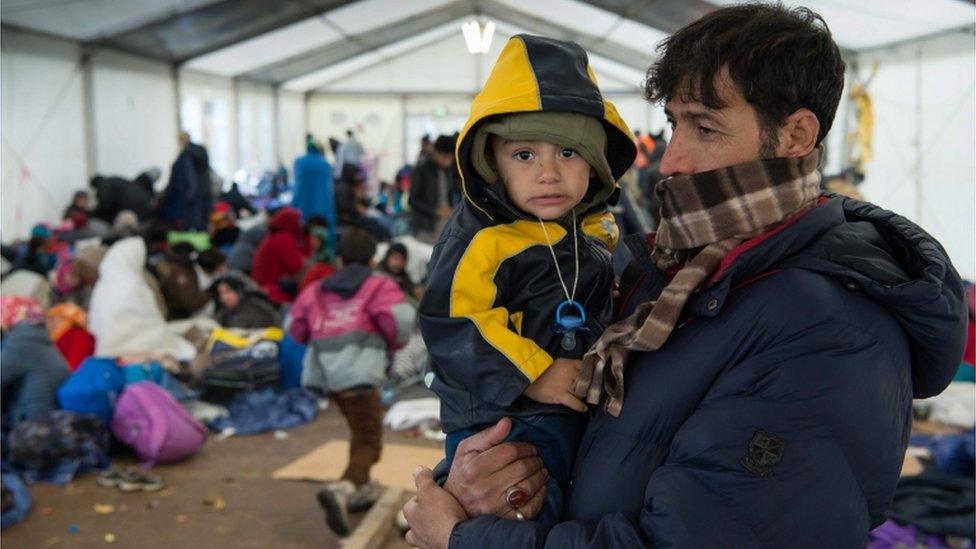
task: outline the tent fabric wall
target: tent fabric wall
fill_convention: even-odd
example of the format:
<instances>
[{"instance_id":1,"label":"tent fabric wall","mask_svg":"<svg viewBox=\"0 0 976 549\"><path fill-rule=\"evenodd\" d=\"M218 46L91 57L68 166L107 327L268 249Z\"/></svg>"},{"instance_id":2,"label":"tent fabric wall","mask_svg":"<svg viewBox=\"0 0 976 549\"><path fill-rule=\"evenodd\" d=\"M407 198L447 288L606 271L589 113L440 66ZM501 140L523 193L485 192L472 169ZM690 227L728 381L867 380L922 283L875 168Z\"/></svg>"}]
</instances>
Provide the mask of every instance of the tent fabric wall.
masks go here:
<instances>
[{"instance_id":1,"label":"tent fabric wall","mask_svg":"<svg viewBox=\"0 0 976 549\"><path fill-rule=\"evenodd\" d=\"M2 145L0 189L0 235L5 241L26 234L35 222L58 220L72 193L87 186L87 176L84 116L83 70L80 64L80 48L74 43L3 29L0 44L0 85L2 89Z\"/></svg>"},{"instance_id":2,"label":"tent fabric wall","mask_svg":"<svg viewBox=\"0 0 976 549\"><path fill-rule=\"evenodd\" d=\"M403 147L403 101L397 97L365 97L317 94L311 97L308 103L308 114L309 130L316 138L326 142L330 135L344 141L346 129L352 129L370 156L378 162L376 172L380 178L388 179L393 175L402 163Z\"/></svg>"},{"instance_id":3,"label":"tent fabric wall","mask_svg":"<svg viewBox=\"0 0 976 549\"><path fill-rule=\"evenodd\" d=\"M230 179L237 167L238 150L235 144L238 129L236 92L232 79L186 70L179 73L179 85L181 101L181 122L184 130L189 133L193 141L205 145L208 151L212 169L225 180Z\"/></svg>"},{"instance_id":4,"label":"tent fabric wall","mask_svg":"<svg viewBox=\"0 0 976 549\"><path fill-rule=\"evenodd\" d=\"M290 172L295 158L305 153L306 120L304 94L279 89L278 94L277 126L278 138L277 158ZM327 147L328 145L323 136L315 136L322 142L323 146Z\"/></svg>"},{"instance_id":5,"label":"tent fabric wall","mask_svg":"<svg viewBox=\"0 0 976 549\"><path fill-rule=\"evenodd\" d=\"M309 95L246 81L180 69L175 86L171 66L108 51L93 50L87 70L81 66L81 48L75 43L3 27L0 72L3 125L0 231L4 240L23 236L36 220L56 220L74 190L85 187L90 173L99 172L131 177L154 164L166 172L176 153L177 108L183 128L209 149L213 168L227 180L243 167L254 177L282 162L290 168L294 157L303 152L306 131L324 142L331 136L340 138L352 127L377 162L377 176L388 180L404 162L413 162L420 133L449 131L467 116L468 105L514 27L500 22L490 53L471 57L456 29L445 29L425 43L420 38L399 50L383 49L366 65L349 65L299 90L318 88ZM963 276L976 279L976 228L971 210L976 199L976 116L973 95L976 84L976 56L972 32L943 35L899 46L846 55L852 68L847 81L865 78L874 61L880 61L880 70L869 88L876 109L875 159L867 165L862 193L869 200L914 219L944 243ZM610 71L613 65L593 55L596 74L630 126L651 132L666 126L660 107L644 103L632 66ZM824 173L832 174L846 167L846 133L853 114L843 101L828 141Z\"/></svg>"},{"instance_id":6,"label":"tent fabric wall","mask_svg":"<svg viewBox=\"0 0 976 549\"><path fill-rule=\"evenodd\" d=\"M113 52L101 51L92 56L92 95L96 161L95 172L104 175L116 175L131 179L149 168L156 167L162 169L161 181L168 181L169 169L178 152L178 135L175 92L171 71L168 65Z\"/></svg>"},{"instance_id":7,"label":"tent fabric wall","mask_svg":"<svg viewBox=\"0 0 976 549\"><path fill-rule=\"evenodd\" d=\"M866 165L866 178L860 189L866 199L899 213L920 224L943 244L961 275L971 280L976 279L976 218L973 210L976 200L976 161L973 150L976 145L976 105L974 98L976 84L976 39L970 34L953 34L915 43L858 55L859 78L866 79L875 60L879 63L878 73L868 87L875 110L874 159Z\"/></svg>"},{"instance_id":8,"label":"tent fabric wall","mask_svg":"<svg viewBox=\"0 0 976 549\"><path fill-rule=\"evenodd\" d=\"M260 178L264 171L277 168L277 158L275 158L275 108L274 89L268 85L237 81L237 111L238 125L237 140L238 158L237 167L247 171L249 177Z\"/></svg>"}]
</instances>

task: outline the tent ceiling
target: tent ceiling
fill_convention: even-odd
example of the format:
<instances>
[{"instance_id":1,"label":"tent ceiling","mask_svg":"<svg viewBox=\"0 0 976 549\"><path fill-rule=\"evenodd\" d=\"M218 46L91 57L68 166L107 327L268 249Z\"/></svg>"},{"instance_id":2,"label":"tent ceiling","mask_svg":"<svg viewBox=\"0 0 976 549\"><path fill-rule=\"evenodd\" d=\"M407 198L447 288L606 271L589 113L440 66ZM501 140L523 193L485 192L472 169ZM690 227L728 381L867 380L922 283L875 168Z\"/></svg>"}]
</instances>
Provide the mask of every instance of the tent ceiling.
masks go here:
<instances>
[{"instance_id":1,"label":"tent ceiling","mask_svg":"<svg viewBox=\"0 0 976 549\"><path fill-rule=\"evenodd\" d=\"M348 75L356 73L423 47L428 44L439 41L452 34L457 34L461 19L445 24L437 28L428 30L418 35L364 53L322 68L288 81L284 83L282 87L287 90L306 92Z\"/></svg>"},{"instance_id":2,"label":"tent ceiling","mask_svg":"<svg viewBox=\"0 0 976 549\"><path fill-rule=\"evenodd\" d=\"M652 59L653 47L667 34L720 6L733 4L740 0L439 0L138 0L5 0L0 7L2 23L77 40L92 46L103 46L178 64L203 72L302 87L322 81L321 74L343 72L332 69L376 64L390 57L400 41L409 41L416 50L415 38L460 18L477 15L537 33L577 41L596 56L624 68L643 70ZM952 29L973 28L976 6L966 0L926 0L923 5L914 0L785 0L788 5L807 5L824 16L842 48L855 50L868 49Z\"/></svg>"},{"instance_id":3,"label":"tent ceiling","mask_svg":"<svg viewBox=\"0 0 976 549\"><path fill-rule=\"evenodd\" d=\"M132 29L168 18L190 13L218 0L128 0L121 2L116 0L56 1L46 0L4 0L0 5L0 19L3 23L79 41L89 41L125 32Z\"/></svg>"},{"instance_id":4,"label":"tent ceiling","mask_svg":"<svg viewBox=\"0 0 976 549\"><path fill-rule=\"evenodd\" d=\"M262 67L257 67L245 74L246 77L269 82L283 82L337 64L368 52L374 51L418 35L470 14L473 3L467 0L456 0L420 13L407 14L401 19L395 19L377 28L368 28L356 34L347 33L344 27L330 23L335 30L343 29L339 40ZM324 19L331 19L327 15Z\"/></svg>"},{"instance_id":5,"label":"tent ceiling","mask_svg":"<svg viewBox=\"0 0 976 549\"><path fill-rule=\"evenodd\" d=\"M272 4L264 0L222 0L185 13L177 14L141 27L95 41L93 45L114 48L151 58L181 63L198 56L204 55L225 47L281 28L353 2L355 0L278 0Z\"/></svg>"},{"instance_id":6,"label":"tent ceiling","mask_svg":"<svg viewBox=\"0 0 976 549\"><path fill-rule=\"evenodd\" d=\"M470 55L457 28L464 19L458 19L426 32L424 36L415 40L399 42L386 48L379 54L371 52L286 83L283 88L298 91L312 91L353 94L473 94L480 90L504 44L512 35L527 32L525 28L498 21L493 45L488 53L481 55ZM619 64L594 54L590 54L591 66L598 75L602 90L612 93L632 93L637 92L644 75L643 71ZM429 63L430 59L437 59L438 63Z\"/></svg>"},{"instance_id":7,"label":"tent ceiling","mask_svg":"<svg viewBox=\"0 0 976 549\"><path fill-rule=\"evenodd\" d=\"M787 6L805 6L820 14L828 24L835 39L841 47L854 51L875 48L974 24L976 20L976 8L970 0L927 0L923 3L916 0L782 0ZM722 6L737 4L736 0L710 0L716 4Z\"/></svg>"},{"instance_id":8,"label":"tent ceiling","mask_svg":"<svg viewBox=\"0 0 976 549\"><path fill-rule=\"evenodd\" d=\"M651 60L650 49L641 51L576 28L552 23L536 14L513 7L514 2L491 0L455 0L440 4L426 11L406 13L402 19L390 20L380 27L368 28L358 34L342 34L338 39L297 55L288 57L264 66L254 64L254 68L242 74L247 78L274 83L286 82L353 59L451 22L456 22L455 33L459 27L461 18L478 14L503 23L517 24L523 31L577 41L590 52L614 61L621 65L643 70ZM232 51L243 49L256 49L260 47L256 42L265 39L262 37L218 52L203 60L209 65L225 56L236 59L245 58L244 51ZM644 31L641 36L659 39L658 34L652 29L633 24L630 28L632 33ZM331 13L315 19L322 21L336 32L346 28L332 23ZM203 66L202 60L194 60L187 67L213 71L216 67ZM608 29L621 21L618 16L610 16L613 20ZM570 0L555 0L571 6ZM223 67L230 67L229 63L219 62Z\"/></svg>"}]
</instances>

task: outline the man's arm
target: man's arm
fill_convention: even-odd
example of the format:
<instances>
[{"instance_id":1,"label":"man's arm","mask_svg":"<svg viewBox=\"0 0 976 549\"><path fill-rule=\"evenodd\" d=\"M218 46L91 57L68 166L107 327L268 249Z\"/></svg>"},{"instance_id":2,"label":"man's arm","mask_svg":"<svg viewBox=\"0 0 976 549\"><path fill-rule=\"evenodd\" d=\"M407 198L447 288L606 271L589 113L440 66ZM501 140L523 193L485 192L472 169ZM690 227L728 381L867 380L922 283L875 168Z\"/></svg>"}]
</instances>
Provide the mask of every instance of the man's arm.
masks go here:
<instances>
[{"instance_id":1,"label":"man's arm","mask_svg":"<svg viewBox=\"0 0 976 549\"><path fill-rule=\"evenodd\" d=\"M458 523L451 532L450 547L613 547L658 546L693 547L814 547L819 546L862 547L871 527L882 521L898 477L910 426L911 399L907 348L880 343L853 325L840 321L818 324L808 335L751 357L720 375L694 414L687 419L672 441L666 462L654 471L646 486L642 509L635 515L612 513L590 521L568 521L549 527L533 523L483 516ZM645 354L632 367L639 368L641 359L652 360L654 354ZM831 336L831 346L816 345Z\"/></svg>"}]
</instances>

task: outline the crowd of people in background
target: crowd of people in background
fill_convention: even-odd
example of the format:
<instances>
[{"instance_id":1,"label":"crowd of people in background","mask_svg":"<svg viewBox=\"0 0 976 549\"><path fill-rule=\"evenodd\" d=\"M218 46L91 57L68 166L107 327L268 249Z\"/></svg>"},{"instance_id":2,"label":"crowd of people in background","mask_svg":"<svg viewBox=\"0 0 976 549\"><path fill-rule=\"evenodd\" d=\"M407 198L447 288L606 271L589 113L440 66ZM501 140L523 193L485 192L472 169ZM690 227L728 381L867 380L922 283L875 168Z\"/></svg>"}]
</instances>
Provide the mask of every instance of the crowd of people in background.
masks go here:
<instances>
[{"instance_id":1,"label":"crowd of people in background","mask_svg":"<svg viewBox=\"0 0 976 549\"><path fill-rule=\"evenodd\" d=\"M439 231L462 195L453 159L456 135L425 137L417 164L403 166L392 180L377 182L368 165L366 150L351 129L343 141L329 139L328 149L309 134L305 153L294 161L291 177L275 171L254 188L236 182L226 187L210 165L207 149L182 132L178 137L180 149L164 184L156 167L130 178L96 174L88 188L75 191L61 218L34 225L28 237L3 244L2 310L3 433L63 411L57 391L89 361L107 357L119 364L158 363L181 384L206 394L206 373L218 358L212 342L219 330L231 329L250 333L283 328L282 361L288 346L299 349L297 370L306 371L300 385L335 401L354 431L346 496L368 502L378 494L366 474L379 455L381 426L380 389L392 379L421 372L426 355L413 319L424 288L424 269ZM316 384L311 366L303 366L306 346L317 353L350 352L350 338L360 338L360 362L370 365L370 375L348 386ZM394 350L410 342L410 351L398 357L399 369L391 369ZM346 307L340 317L325 322L322 315L337 306Z\"/></svg>"},{"instance_id":2,"label":"crowd of people in background","mask_svg":"<svg viewBox=\"0 0 976 549\"><path fill-rule=\"evenodd\" d=\"M245 330L285 328L284 345L300 346L304 387L315 389L317 379L329 372L309 370L305 344L321 357L371 340L358 359L370 364L370 375L347 387L318 387L339 404L355 435L349 470L340 485L330 485L329 498L369 500L377 491L364 473L378 457L381 386L424 372L427 354L423 339L412 323L426 286L426 264L443 229L465 197L455 159L458 133L423 137L415 163L404 165L390 181L370 177L366 150L351 129L343 142L330 137L327 148L310 134L306 136L306 153L295 159L291 176L275 172L248 194L237 182L225 187L209 165L207 149L182 132L178 138L181 147L165 185L156 185L162 173L155 167L132 178L96 175L87 189L75 191L60 220L34 225L27 239L4 244L3 300L14 295L19 304L4 304L4 428L59 407L54 392L77 367L91 356L117 357L121 361L152 358L191 386L200 380L206 337L215 328ZM635 130L636 161L619 183L628 204L656 218L655 183L661 178L660 163L666 145L663 132L647 134ZM328 320L327 311L351 302L362 309ZM343 516L335 531L348 527ZM367 291L369 298L352 298Z\"/></svg>"}]
</instances>

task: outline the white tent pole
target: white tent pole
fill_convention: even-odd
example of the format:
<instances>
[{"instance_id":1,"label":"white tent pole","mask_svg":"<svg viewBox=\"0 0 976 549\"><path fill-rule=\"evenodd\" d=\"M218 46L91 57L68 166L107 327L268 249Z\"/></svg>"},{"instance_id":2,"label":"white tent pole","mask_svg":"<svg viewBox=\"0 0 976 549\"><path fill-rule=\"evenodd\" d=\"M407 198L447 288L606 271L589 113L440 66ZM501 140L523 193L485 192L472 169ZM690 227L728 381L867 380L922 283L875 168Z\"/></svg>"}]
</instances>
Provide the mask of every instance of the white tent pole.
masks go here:
<instances>
[{"instance_id":1,"label":"white tent pole","mask_svg":"<svg viewBox=\"0 0 976 549\"><path fill-rule=\"evenodd\" d=\"M184 121L182 117L182 98L180 76L180 70L178 65L174 63L172 66L172 79L174 92L175 112L176 123L178 132L182 132L184 129ZM203 136L199 136L199 139L203 140Z\"/></svg>"},{"instance_id":2,"label":"white tent pole","mask_svg":"<svg viewBox=\"0 0 976 549\"><path fill-rule=\"evenodd\" d=\"M916 44L915 49L915 133L914 137L915 155L914 177L915 181L915 222L921 224L924 210L923 202L924 198L922 183L923 177L922 170L923 166L922 141L922 124L923 120L922 105L922 49L921 44Z\"/></svg>"},{"instance_id":3,"label":"white tent pole","mask_svg":"<svg viewBox=\"0 0 976 549\"><path fill-rule=\"evenodd\" d=\"M408 164L407 153L408 142L407 113L407 95L400 95L401 121L402 140L401 153L401 166Z\"/></svg>"},{"instance_id":4,"label":"white tent pole","mask_svg":"<svg viewBox=\"0 0 976 549\"><path fill-rule=\"evenodd\" d=\"M841 143L841 162L838 166L839 170L843 170L853 165L853 157L855 145L855 141L851 135L852 121L857 115L857 110L855 106L851 95L851 91L855 85L855 81L860 79L859 68L860 70L860 55L855 55L850 61L846 75L847 85L842 99L845 104L843 120L843 133Z\"/></svg>"},{"instance_id":5,"label":"white tent pole","mask_svg":"<svg viewBox=\"0 0 976 549\"><path fill-rule=\"evenodd\" d=\"M94 125L94 90L92 60L93 52L86 48L82 48L81 57L83 83L82 89L83 118L85 142L85 169L89 180L94 176L97 170L97 138Z\"/></svg>"},{"instance_id":6,"label":"white tent pole","mask_svg":"<svg viewBox=\"0 0 976 549\"><path fill-rule=\"evenodd\" d=\"M304 129L303 138L311 133L312 124L310 118L310 100L312 96L312 90L303 93L303 125ZM332 147L327 140L323 142L323 154L327 159ZM338 175L334 173L334 177L337 179Z\"/></svg>"},{"instance_id":7,"label":"white tent pole","mask_svg":"<svg viewBox=\"0 0 976 549\"><path fill-rule=\"evenodd\" d=\"M310 126L308 118L309 100L309 94L302 94L302 113L301 117L302 129L302 134L303 140L310 132ZM328 143L323 143L323 149L328 149Z\"/></svg>"},{"instance_id":8,"label":"white tent pole","mask_svg":"<svg viewBox=\"0 0 976 549\"><path fill-rule=\"evenodd\" d=\"M272 121L273 152L275 164L273 168L276 172L278 165L283 163L281 152L280 133L281 129L280 118L280 84L275 84L272 89L273 104Z\"/></svg>"},{"instance_id":9,"label":"white tent pole","mask_svg":"<svg viewBox=\"0 0 976 549\"><path fill-rule=\"evenodd\" d=\"M232 168L231 175L232 181L234 176L241 167L240 150L240 121L241 117L239 101L238 79L234 76L231 80L231 101L234 123L231 139L232 149L231 161Z\"/></svg>"}]
</instances>

